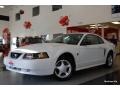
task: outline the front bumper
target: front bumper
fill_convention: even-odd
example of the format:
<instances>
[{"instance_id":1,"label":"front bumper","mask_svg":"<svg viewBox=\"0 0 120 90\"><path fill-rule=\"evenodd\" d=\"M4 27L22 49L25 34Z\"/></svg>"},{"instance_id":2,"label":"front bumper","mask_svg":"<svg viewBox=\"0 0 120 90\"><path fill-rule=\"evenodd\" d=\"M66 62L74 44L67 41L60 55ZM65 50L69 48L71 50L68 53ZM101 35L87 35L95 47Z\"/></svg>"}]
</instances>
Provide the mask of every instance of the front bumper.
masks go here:
<instances>
[{"instance_id":1,"label":"front bumper","mask_svg":"<svg viewBox=\"0 0 120 90\"><path fill-rule=\"evenodd\" d=\"M39 60L41 59L33 60L28 60L20 59L16 60L18 59L15 60L8 57L5 57L4 59L4 63L7 69L11 71L13 71L19 73L33 75L49 75L53 74L54 70L55 62L54 64L53 60L49 59L45 59Z\"/></svg>"}]
</instances>

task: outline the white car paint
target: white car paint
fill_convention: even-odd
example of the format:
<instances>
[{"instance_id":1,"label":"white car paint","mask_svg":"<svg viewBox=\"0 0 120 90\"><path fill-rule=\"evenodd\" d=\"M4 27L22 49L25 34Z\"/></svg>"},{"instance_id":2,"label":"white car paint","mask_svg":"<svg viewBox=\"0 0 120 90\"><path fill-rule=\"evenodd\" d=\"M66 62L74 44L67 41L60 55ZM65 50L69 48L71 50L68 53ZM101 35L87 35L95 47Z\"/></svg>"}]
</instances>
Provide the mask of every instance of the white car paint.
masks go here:
<instances>
[{"instance_id":1,"label":"white car paint","mask_svg":"<svg viewBox=\"0 0 120 90\"><path fill-rule=\"evenodd\" d=\"M25 74L38 75L50 75L54 73L55 65L56 61L57 61L59 56L67 52L72 54L75 60L76 67L76 71L79 70L92 67L95 66L103 64L105 64L107 55L110 49L114 51L115 47L113 44L107 41L103 38L101 37L104 42L104 44L96 45L90 45L82 46L80 45L82 40L83 40L86 35L91 34L89 33L83 33L82 32L83 36L77 45L71 45L59 43L47 43L35 44L26 46L16 49L15 50L10 52L8 56L4 58L4 64L5 64L7 69L11 71L12 71ZM23 59L24 54L27 53L38 53L40 52L47 52L47 53L49 56L50 57L46 59L42 59L28 60ZM22 53L22 54L18 59L14 59L10 57L10 54L11 52ZM104 48L105 50L105 56L104 53ZM22 70L19 70L20 69Z\"/></svg>"}]
</instances>

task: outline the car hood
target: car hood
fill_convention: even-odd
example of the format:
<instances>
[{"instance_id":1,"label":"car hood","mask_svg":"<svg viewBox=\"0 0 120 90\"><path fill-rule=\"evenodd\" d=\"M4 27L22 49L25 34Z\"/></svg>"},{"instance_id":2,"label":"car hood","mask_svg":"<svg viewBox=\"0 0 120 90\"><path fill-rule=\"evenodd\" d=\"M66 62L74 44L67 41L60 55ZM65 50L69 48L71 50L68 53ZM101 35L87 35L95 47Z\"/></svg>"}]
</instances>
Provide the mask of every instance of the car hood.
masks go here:
<instances>
[{"instance_id":1,"label":"car hood","mask_svg":"<svg viewBox=\"0 0 120 90\"><path fill-rule=\"evenodd\" d=\"M14 50L16 52L29 53L33 53L44 52L48 52L46 51L50 52L48 51L52 52L50 51L55 51L59 49L64 48L67 46L70 46L68 44L58 43L40 43L38 44L34 44L21 47Z\"/></svg>"}]
</instances>

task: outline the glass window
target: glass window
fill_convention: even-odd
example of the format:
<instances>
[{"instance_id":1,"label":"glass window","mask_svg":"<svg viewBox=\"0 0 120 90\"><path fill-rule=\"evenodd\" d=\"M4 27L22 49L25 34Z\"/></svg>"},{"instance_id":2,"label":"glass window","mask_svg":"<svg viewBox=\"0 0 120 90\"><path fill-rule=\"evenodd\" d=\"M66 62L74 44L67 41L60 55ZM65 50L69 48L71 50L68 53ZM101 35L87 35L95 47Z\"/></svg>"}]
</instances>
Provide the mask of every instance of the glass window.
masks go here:
<instances>
[{"instance_id":1,"label":"glass window","mask_svg":"<svg viewBox=\"0 0 120 90\"><path fill-rule=\"evenodd\" d=\"M62 9L62 5L52 5L52 11L58 11L56 10Z\"/></svg>"},{"instance_id":2,"label":"glass window","mask_svg":"<svg viewBox=\"0 0 120 90\"><path fill-rule=\"evenodd\" d=\"M87 41L88 39L91 43L92 44L99 44L99 42L97 38L95 37L97 36L92 35L88 35L87 37Z\"/></svg>"},{"instance_id":3,"label":"glass window","mask_svg":"<svg viewBox=\"0 0 120 90\"><path fill-rule=\"evenodd\" d=\"M20 20L20 13L16 13L15 19L16 21Z\"/></svg>"},{"instance_id":4,"label":"glass window","mask_svg":"<svg viewBox=\"0 0 120 90\"><path fill-rule=\"evenodd\" d=\"M80 40L83 35L84 34L64 34L62 35L61 35L57 37L50 41L48 42L51 43L61 43L68 44L77 45L78 44Z\"/></svg>"},{"instance_id":5,"label":"glass window","mask_svg":"<svg viewBox=\"0 0 120 90\"><path fill-rule=\"evenodd\" d=\"M99 42L99 44L103 44L104 42L101 38L97 36L97 38Z\"/></svg>"},{"instance_id":6,"label":"glass window","mask_svg":"<svg viewBox=\"0 0 120 90\"><path fill-rule=\"evenodd\" d=\"M95 35L89 35L85 36L85 37L82 42L81 45L90 45L101 44L105 42L99 37Z\"/></svg>"},{"instance_id":7,"label":"glass window","mask_svg":"<svg viewBox=\"0 0 120 90\"><path fill-rule=\"evenodd\" d=\"M1 15L0 16L0 20L9 21L9 16Z\"/></svg>"},{"instance_id":8,"label":"glass window","mask_svg":"<svg viewBox=\"0 0 120 90\"><path fill-rule=\"evenodd\" d=\"M39 14L39 6L35 7L34 6L32 13L33 16L38 16Z\"/></svg>"},{"instance_id":9,"label":"glass window","mask_svg":"<svg viewBox=\"0 0 120 90\"><path fill-rule=\"evenodd\" d=\"M120 5L112 5L112 14L120 13Z\"/></svg>"}]
</instances>

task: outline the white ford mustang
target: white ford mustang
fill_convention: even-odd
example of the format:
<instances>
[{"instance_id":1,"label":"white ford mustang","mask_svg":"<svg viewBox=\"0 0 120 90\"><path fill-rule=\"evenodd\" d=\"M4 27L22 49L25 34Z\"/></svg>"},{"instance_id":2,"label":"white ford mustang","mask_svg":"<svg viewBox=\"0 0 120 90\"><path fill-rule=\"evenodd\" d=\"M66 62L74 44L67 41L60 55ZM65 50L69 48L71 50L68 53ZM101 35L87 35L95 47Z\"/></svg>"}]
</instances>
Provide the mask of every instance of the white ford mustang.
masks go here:
<instances>
[{"instance_id":1,"label":"white ford mustang","mask_svg":"<svg viewBox=\"0 0 120 90\"><path fill-rule=\"evenodd\" d=\"M30 45L15 49L15 50L10 52L8 56L4 58L4 63L6 66L6 67L8 70L20 73L34 75L50 75L54 74L58 79L63 80L69 79L72 75L74 71L75 71L92 67L104 64L108 67L111 67L113 64L113 60L115 56L115 46L111 43L107 41L103 38L95 34L87 33L81 33L79 34L64 34L57 37L50 41L51 42L36 44Z\"/></svg>"}]
</instances>

